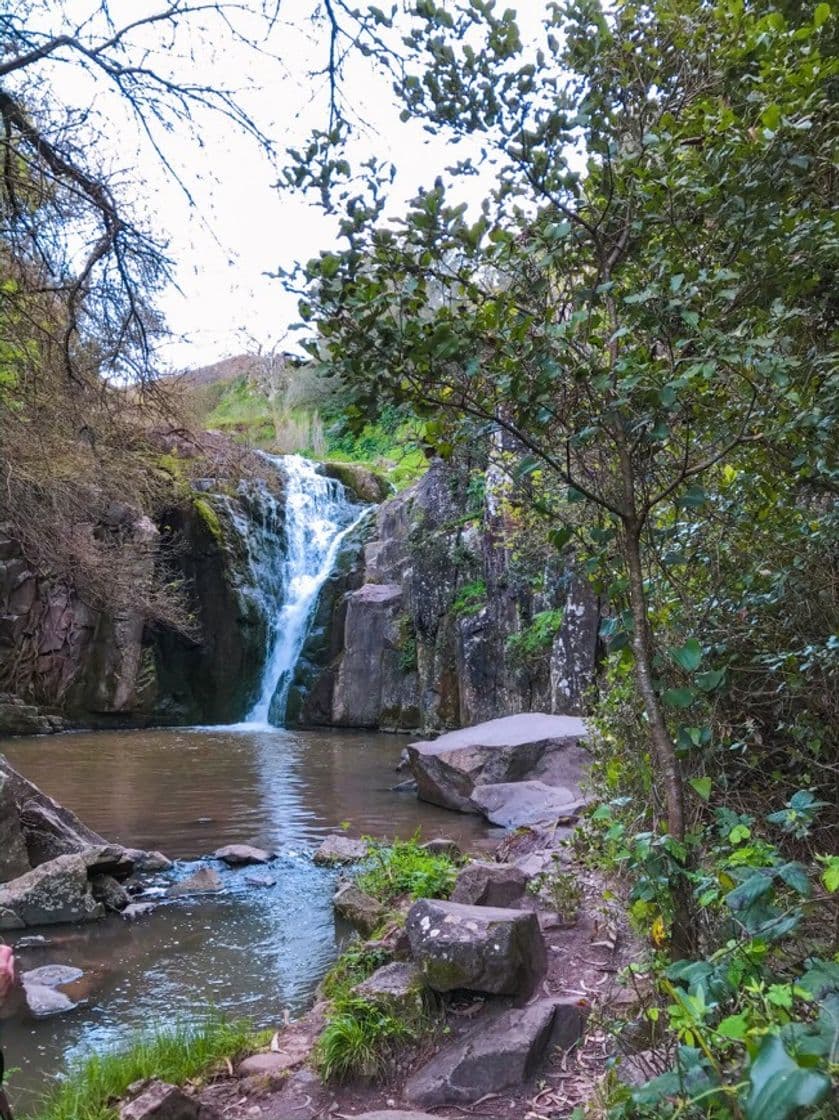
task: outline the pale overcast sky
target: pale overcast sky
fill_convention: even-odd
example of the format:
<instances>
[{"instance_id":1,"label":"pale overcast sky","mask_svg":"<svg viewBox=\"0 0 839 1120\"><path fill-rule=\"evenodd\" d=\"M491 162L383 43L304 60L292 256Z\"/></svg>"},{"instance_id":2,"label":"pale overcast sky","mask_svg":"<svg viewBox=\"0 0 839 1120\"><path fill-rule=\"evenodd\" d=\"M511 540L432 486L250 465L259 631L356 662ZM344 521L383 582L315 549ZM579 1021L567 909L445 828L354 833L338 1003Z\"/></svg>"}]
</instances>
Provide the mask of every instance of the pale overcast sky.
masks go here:
<instances>
[{"instance_id":1,"label":"pale overcast sky","mask_svg":"<svg viewBox=\"0 0 839 1120\"><path fill-rule=\"evenodd\" d=\"M196 200L192 208L178 187L151 159L149 150L126 120L112 95L93 89L72 67L56 67L50 79L69 102L92 106L104 119L102 148L106 159L130 177L132 166L141 168L140 210L169 243L180 291L167 291L160 303L175 338L161 350L162 360L173 369L202 365L258 344L273 345L297 318L296 303L268 273L314 255L334 242L334 226L312 205L273 188L277 172L259 146L221 118L206 114L195 131L181 128L165 138L164 149ZM274 141L279 153L304 141L312 128L326 123L327 79L309 76L325 62L327 44L307 19L315 0L283 0L281 18L262 56L227 36L197 37L179 45L179 54L192 53L188 63L173 53L167 56L173 73L194 75L238 91L260 129ZM356 153L362 157L372 152L394 161L399 169L393 200L410 198L420 186L429 186L455 154L413 122L400 123L388 85L360 55L347 61L344 91L350 103L369 126L357 140ZM118 26L160 6L159 0L110 0L111 17ZM519 0L519 20L534 32L545 6L540 0ZM76 19L96 7L94 0L68 0L62 7ZM477 204L482 193L479 182L470 179L465 188Z\"/></svg>"}]
</instances>

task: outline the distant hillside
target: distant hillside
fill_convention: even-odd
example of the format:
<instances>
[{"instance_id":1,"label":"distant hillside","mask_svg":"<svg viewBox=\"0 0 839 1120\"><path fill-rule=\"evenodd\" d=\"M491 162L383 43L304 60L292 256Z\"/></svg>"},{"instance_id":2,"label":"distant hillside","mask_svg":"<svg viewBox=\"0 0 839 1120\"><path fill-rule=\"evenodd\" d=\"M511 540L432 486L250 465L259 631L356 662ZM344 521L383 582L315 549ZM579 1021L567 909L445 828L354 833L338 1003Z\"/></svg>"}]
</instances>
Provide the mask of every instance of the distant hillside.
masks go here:
<instances>
[{"instance_id":1,"label":"distant hillside","mask_svg":"<svg viewBox=\"0 0 839 1120\"><path fill-rule=\"evenodd\" d=\"M194 385L206 385L230 381L239 376L247 376L252 370L258 359L258 355L246 354L240 354L224 358L212 364L195 369L190 369L178 371L176 376Z\"/></svg>"}]
</instances>

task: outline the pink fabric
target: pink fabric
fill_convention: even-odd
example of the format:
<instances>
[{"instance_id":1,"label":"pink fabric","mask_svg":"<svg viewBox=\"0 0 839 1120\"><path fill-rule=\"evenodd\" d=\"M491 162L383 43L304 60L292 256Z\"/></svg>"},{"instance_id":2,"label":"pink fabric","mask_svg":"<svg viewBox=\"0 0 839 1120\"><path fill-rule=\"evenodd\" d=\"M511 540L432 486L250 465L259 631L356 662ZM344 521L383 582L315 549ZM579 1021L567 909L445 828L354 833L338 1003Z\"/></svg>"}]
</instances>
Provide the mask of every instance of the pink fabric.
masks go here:
<instances>
[{"instance_id":1,"label":"pink fabric","mask_svg":"<svg viewBox=\"0 0 839 1120\"><path fill-rule=\"evenodd\" d=\"M0 1006L4 1002L12 990L15 984L15 959L12 951L7 945L0 945Z\"/></svg>"}]
</instances>

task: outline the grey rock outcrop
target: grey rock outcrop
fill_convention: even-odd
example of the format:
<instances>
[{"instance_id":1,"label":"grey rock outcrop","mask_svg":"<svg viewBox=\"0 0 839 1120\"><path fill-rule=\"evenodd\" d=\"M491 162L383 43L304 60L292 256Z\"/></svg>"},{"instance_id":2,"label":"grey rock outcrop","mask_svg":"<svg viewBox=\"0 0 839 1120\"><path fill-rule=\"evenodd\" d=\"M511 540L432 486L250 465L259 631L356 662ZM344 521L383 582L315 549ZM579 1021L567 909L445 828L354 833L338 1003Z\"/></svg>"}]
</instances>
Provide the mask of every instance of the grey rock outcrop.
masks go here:
<instances>
[{"instance_id":1,"label":"grey rock outcrop","mask_svg":"<svg viewBox=\"0 0 839 1120\"><path fill-rule=\"evenodd\" d=\"M506 908L517 906L525 896L529 879L522 869L512 865L477 861L469 864L459 872L450 901L467 905L476 905Z\"/></svg>"},{"instance_id":2,"label":"grey rock outcrop","mask_svg":"<svg viewBox=\"0 0 839 1120\"><path fill-rule=\"evenodd\" d=\"M12 929L93 920L102 916L104 907L93 898L88 873L88 864L84 855L79 853L59 857L44 864L0 887L0 929Z\"/></svg>"},{"instance_id":3,"label":"grey rock outcrop","mask_svg":"<svg viewBox=\"0 0 839 1120\"><path fill-rule=\"evenodd\" d=\"M568 1047L581 1038L584 1023L581 1011L572 1000L542 999L520 1009L511 1009L477 1025L466 1036L446 1047L407 1081L404 1097L410 1102L429 1107L451 1104L469 1104L483 1097L523 1083L535 1075L552 1044Z\"/></svg>"},{"instance_id":4,"label":"grey rock outcrop","mask_svg":"<svg viewBox=\"0 0 839 1120\"><path fill-rule=\"evenodd\" d=\"M11 787L9 775L0 768L0 883L4 883L25 873L31 869L24 837L16 804Z\"/></svg>"},{"instance_id":5,"label":"grey rock outcrop","mask_svg":"<svg viewBox=\"0 0 839 1120\"><path fill-rule=\"evenodd\" d=\"M435 804L465 812L479 812L480 808L473 799L475 787L520 782L526 779L541 779L569 790L578 798L579 786L588 766L588 754L580 744L585 739L585 724L576 717L535 713L523 713L493 720L442 735L436 740L415 743L408 746L409 766L417 782L419 798Z\"/></svg>"},{"instance_id":6,"label":"grey rock outcrop","mask_svg":"<svg viewBox=\"0 0 839 1120\"><path fill-rule=\"evenodd\" d=\"M336 725L434 731L474 723L507 713L533 710L577 712L594 673L600 614L599 602L584 579L565 567L539 573L546 592L533 592L533 580L516 580L510 558L516 549L496 491L500 483L486 472L488 487L481 506L474 506L471 488L481 467L435 462L416 484L381 504L368 538L347 563L341 579L326 586L289 695L288 718L299 726ZM507 639L526 629L537 614L549 610L557 617L557 633L538 657L518 662Z\"/></svg>"},{"instance_id":7,"label":"grey rock outcrop","mask_svg":"<svg viewBox=\"0 0 839 1120\"><path fill-rule=\"evenodd\" d=\"M220 1120L216 1113L176 1086L158 1081L152 1081L143 1088L135 1098L121 1105L119 1111L120 1120Z\"/></svg>"},{"instance_id":8,"label":"grey rock outcrop","mask_svg":"<svg viewBox=\"0 0 839 1120\"><path fill-rule=\"evenodd\" d=\"M546 964L546 948L537 918L534 912L423 899L414 904L408 914L406 927L414 960L431 989L440 992L464 989L496 995L528 996L544 973Z\"/></svg>"}]
</instances>

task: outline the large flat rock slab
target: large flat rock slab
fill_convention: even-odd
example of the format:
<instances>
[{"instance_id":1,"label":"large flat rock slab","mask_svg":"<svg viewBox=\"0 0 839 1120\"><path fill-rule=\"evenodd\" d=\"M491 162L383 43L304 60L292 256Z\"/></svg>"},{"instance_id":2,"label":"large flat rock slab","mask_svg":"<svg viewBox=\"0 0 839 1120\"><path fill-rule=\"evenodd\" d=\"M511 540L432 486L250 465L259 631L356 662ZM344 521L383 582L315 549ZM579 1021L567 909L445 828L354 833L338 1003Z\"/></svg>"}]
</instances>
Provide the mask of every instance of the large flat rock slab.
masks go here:
<instances>
[{"instance_id":1,"label":"large flat rock slab","mask_svg":"<svg viewBox=\"0 0 839 1120\"><path fill-rule=\"evenodd\" d=\"M581 1038L584 1023L582 1011L573 1000L540 999L523 1008L508 1010L476 1025L467 1035L444 1048L425 1066L412 1075L405 1086L405 1098L409 1103L427 1107L469 1104L486 1096L524 1083L535 1075L552 1045L570 1046Z\"/></svg>"},{"instance_id":2,"label":"large flat rock slab","mask_svg":"<svg viewBox=\"0 0 839 1120\"><path fill-rule=\"evenodd\" d=\"M586 736L585 722L576 717L535 713L524 713L490 721L442 735L438 739L411 744L408 748L409 767L417 783L418 795L422 800L464 812L479 812L471 797L475 786L518 782L528 779L548 779L551 785L561 785L576 792L588 766L589 756L580 744Z\"/></svg>"},{"instance_id":3,"label":"large flat rock slab","mask_svg":"<svg viewBox=\"0 0 839 1120\"><path fill-rule=\"evenodd\" d=\"M413 905L407 916L406 928L414 961L430 987L438 993L462 989L498 995L529 996L544 973L546 965L546 949L537 916L534 912L423 899Z\"/></svg>"},{"instance_id":4,"label":"large flat rock slab","mask_svg":"<svg viewBox=\"0 0 839 1120\"><path fill-rule=\"evenodd\" d=\"M562 818L574 817L586 803L578 788L573 789L559 785L548 785L543 781L535 780L476 785L470 798L474 806L492 823L512 830L524 826L548 825Z\"/></svg>"}]
</instances>

